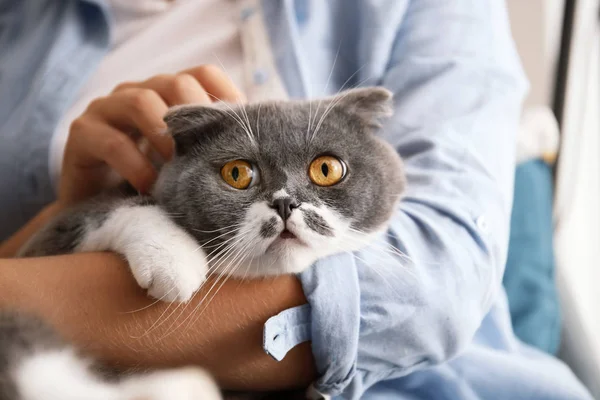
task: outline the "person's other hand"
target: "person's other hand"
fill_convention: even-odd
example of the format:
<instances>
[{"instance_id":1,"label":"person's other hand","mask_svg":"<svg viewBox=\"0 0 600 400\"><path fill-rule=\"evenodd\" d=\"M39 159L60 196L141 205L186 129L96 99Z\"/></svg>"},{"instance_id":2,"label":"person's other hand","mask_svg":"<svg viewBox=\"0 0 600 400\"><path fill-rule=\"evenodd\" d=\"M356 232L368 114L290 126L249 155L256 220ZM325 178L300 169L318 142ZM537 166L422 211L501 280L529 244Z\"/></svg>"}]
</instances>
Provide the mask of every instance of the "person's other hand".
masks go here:
<instances>
[{"instance_id":1,"label":"person's other hand","mask_svg":"<svg viewBox=\"0 0 600 400\"><path fill-rule=\"evenodd\" d=\"M144 137L156 152L166 161L172 157L173 147L172 138L164 134L166 127L163 118L169 107L182 104L206 104L220 100L230 102L243 101L243 95L222 70L214 66L204 65L173 75L159 75L142 82L129 82L118 85L110 95L92 101L85 112L72 122L65 150L59 188L59 201L63 204L71 204L97 194L109 185L112 170L125 179L141 193L147 193L156 179L157 172L147 156L140 149L137 142Z\"/></svg>"}]
</instances>

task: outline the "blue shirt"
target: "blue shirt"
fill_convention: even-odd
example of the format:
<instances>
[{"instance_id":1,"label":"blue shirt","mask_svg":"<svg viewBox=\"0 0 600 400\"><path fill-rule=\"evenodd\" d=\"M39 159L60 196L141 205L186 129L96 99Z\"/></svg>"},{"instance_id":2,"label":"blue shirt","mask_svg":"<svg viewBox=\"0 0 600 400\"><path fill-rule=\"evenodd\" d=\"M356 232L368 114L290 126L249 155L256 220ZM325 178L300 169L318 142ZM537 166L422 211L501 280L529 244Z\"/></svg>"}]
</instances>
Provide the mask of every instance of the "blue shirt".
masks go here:
<instances>
[{"instance_id":1,"label":"blue shirt","mask_svg":"<svg viewBox=\"0 0 600 400\"><path fill-rule=\"evenodd\" d=\"M507 252L515 156L515 139L522 102L527 86L510 34L504 3L496 0L329 0L262 0L264 16L278 69L292 97L311 97L310 87L325 88L331 71L328 93L335 93L345 85L383 85L395 93L395 114L381 133L404 158L408 182L407 192L394 216L389 231L364 251L325 258L300 276L309 304L284 311L268 320L264 330L264 350L278 360L299 343L310 339L320 378L313 384L317 392L343 399L588 399L592 398L563 363L521 344L512 333L506 298L501 283ZM1 236L6 235L53 197L48 170L48 144L54 127L76 92L109 47L110 23L102 0L0 0L0 54L12 56L0 58L0 200Z\"/></svg>"}]
</instances>

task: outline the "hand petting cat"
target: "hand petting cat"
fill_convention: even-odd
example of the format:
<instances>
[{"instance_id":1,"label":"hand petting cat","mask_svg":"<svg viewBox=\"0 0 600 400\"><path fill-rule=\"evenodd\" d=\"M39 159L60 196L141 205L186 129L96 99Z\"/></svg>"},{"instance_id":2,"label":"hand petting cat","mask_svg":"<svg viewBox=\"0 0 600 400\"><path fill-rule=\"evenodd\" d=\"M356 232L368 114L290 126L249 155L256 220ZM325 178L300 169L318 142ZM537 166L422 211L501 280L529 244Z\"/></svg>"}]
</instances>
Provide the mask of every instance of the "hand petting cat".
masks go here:
<instances>
[{"instance_id":1,"label":"hand petting cat","mask_svg":"<svg viewBox=\"0 0 600 400\"><path fill-rule=\"evenodd\" d=\"M147 193L157 177L157 172L148 157L138 146L141 140L145 139L160 156L164 160L169 160L172 154L173 142L171 137L163 134L166 128L163 118L169 107L184 104L207 104L221 100L229 102L244 101L244 96L220 68L210 65L203 65L172 75L158 75L142 82L129 82L118 85L109 95L94 100L82 115L73 121L66 146L59 189L59 204L70 205L86 199L99 193L110 185L115 172L141 193Z\"/></svg>"},{"instance_id":2,"label":"hand petting cat","mask_svg":"<svg viewBox=\"0 0 600 400\"><path fill-rule=\"evenodd\" d=\"M0 245L0 258L14 257L20 247L46 223L66 208L100 193L114 183L115 173L126 180L141 193L147 193L157 177L157 173L147 153L143 152L138 145L143 138L152 145L151 149L166 161L170 159L173 146L172 136L162 134L166 128L163 118L169 107L184 104L207 104L220 100L231 102L245 101L245 96L232 82L224 71L214 65L202 65L173 75L158 75L141 82L128 82L120 84L108 95L92 102L81 116L74 120L71 126L65 150L59 188L58 200L45 207L39 214L10 238Z\"/></svg>"}]
</instances>

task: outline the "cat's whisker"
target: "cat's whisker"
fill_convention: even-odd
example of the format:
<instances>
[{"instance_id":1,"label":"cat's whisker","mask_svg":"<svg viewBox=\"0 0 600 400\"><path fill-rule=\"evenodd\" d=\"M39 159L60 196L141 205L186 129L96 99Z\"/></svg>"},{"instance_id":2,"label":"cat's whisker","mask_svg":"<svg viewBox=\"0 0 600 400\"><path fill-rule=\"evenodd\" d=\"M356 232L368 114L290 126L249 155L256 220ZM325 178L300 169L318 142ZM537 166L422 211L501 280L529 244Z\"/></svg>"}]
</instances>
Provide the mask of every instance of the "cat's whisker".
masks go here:
<instances>
[{"instance_id":1,"label":"cat's whisker","mask_svg":"<svg viewBox=\"0 0 600 400\"><path fill-rule=\"evenodd\" d=\"M163 318L168 311L174 303L168 302L167 306L159 316L152 324L151 326L147 328L143 334L138 337L134 337L135 339L139 339L143 338L149 334L155 329L159 327L165 321L176 311L179 306L178 304L175 308L167 317ZM159 299L153 304L163 301L165 297L169 295L176 288L174 284L173 287Z\"/></svg>"},{"instance_id":2,"label":"cat's whisker","mask_svg":"<svg viewBox=\"0 0 600 400\"><path fill-rule=\"evenodd\" d=\"M252 227L249 227L244 230L239 229L234 232L236 232L234 236L224 241L223 243L227 243L233 241L231 240L239 239L239 241L242 241L244 236L248 233L252 231ZM210 258L214 253L218 251L218 247L206 256L209 261L209 265L213 263L212 262L218 255L212 258L213 259ZM208 269L210 270L212 267Z\"/></svg>"},{"instance_id":3,"label":"cat's whisker","mask_svg":"<svg viewBox=\"0 0 600 400\"><path fill-rule=\"evenodd\" d=\"M227 245L222 250L221 248L222 253L211 257L207 256L209 267L207 271L207 275L211 274L219 268L220 264L220 260L227 256L230 252L234 250L236 246L241 240L236 241L238 242L226 244L223 245ZM212 252L218 251L220 249L216 249Z\"/></svg>"},{"instance_id":4,"label":"cat's whisker","mask_svg":"<svg viewBox=\"0 0 600 400\"><path fill-rule=\"evenodd\" d=\"M240 234L239 229L232 231L226 233L221 236L223 242L229 242L234 239ZM209 243L219 238L214 238L202 245L203 248L208 249L218 248L221 244L206 245ZM231 235L231 237L225 237L223 236ZM211 253L212 255L212 250Z\"/></svg>"},{"instance_id":5,"label":"cat's whisker","mask_svg":"<svg viewBox=\"0 0 600 400\"><path fill-rule=\"evenodd\" d=\"M224 275L228 272L224 268L208 291L189 314L186 318L173 329L171 329L172 327L181 316L185 310L185 307L182 311L171 326L169 327L169 331L164 337L168 336L168 335L181 327L185 322L189 320L192 315L196 313L198 309L215 286ZM221 260L217 261L217 263L210 266L208 274L216 270L225 262L230 258L232 254L236 254L239 253L240 249L236 250L236 246L244 239L241 239L237 242L233 243L228 246L227 250L225 250ZM201 288L205 285L203 284ZM250 230L251 228L247 229Z\"/></svg>"},{"instance_id":6,"label":"cat's whisker","mask_svg":"<svg viewBox=\"0 0 600 400\"><path fill-rule=\"evenodd\" d=\"M256 124L257 134L257 139L261 140L260 139L260 124L259 126L260 120L260 114L263 103L260 103L258 107Z\"/></svg>"},{"instance_id":7,"label":"cat's whisker","mask_svg":"<svg viewBox=\"0 0 600 400\"><path fill-rule=\"evenodd\" d=\"M251 265L252 264L248 263L243 277L242 280L243 281L245 280L249 271ZM257 241L256 239L260 238L258 237L260 236L256 235L252 238L252 245L251 247L259 243L261 241L259 240Z\"/></svg>"},{"instance_id":8,"label":"cat's whisker","mask_svg":"<svg viewBox=\"0 0 600 400\"><path fill-rule=\"evenodd\" d=\"M239 241L238 244L243 241L246 240L249 242L242 244L239 248L240 251L236 252L236 254L233 258L233 260L229 261L229 263L227 267L221 269L226 271L229 265L230 264L237 259L239 253L249 248L252 243L253 238L249 239L245 237ZM228 258L220 261L218 265L219 267L225 263L226 261L227 263Z\"/></svg>"},{"instance_id":9,"label":"cat's whisker","mask_svg":"<svg viewBox=\"0 0 600 400\"><path fill-rule=\"evenodd\" d=\"M245 120L248 128L251 134L254 139L254 143L256 144L256 138L252 129L249 117L246 109L245 104L241 104L242 112L245 117Z\"/></svg>"},{"instance_id":10,"label":"cat's whisker","mask_svg":"<svg viewBox=\"0 0 600 400\"><path fill-rule=\"evenodd\" d=\"M179 319L183 314L187 308L190 303L186 303L184 307L179 314L167 329L168 333L158 339L161 340L167 336L175 330L170 330L173 326ZM223 242L220 246L226 246L223 256L225 256L235 249L236 243L232 243L228 245L226 244L237 237L235 236ZM211 274L219 265L210 265L210 260L209 262L210 267L207 269L206 275ZM181 306L178 305L175 310L171 313L167 319ZM198 289L199 292L207 281L205 281ZM189 316L176 328L177 329L186 321ZM208 260L212 253L207 256ZM218 250L218 248L213 251L213 253ZM195 311L193 309L192 313Z\"/></svg>"},{"instance_id":11,"label":"cat's whisker","mask_svg":"<svg viewBox=\"0 0 600 400\"><path fill-rule=\"evenodd\" d=\"M217 248L222 245L220 244L222 243L217 243L219 244L215 244L207 246L204 245L201 247L207 250L209 250Z\"/></svg>"},{"instance_id":12,"label":"cat's whisker","mask_svg":"<svg viewBox=\"0 0 600 400\"><path fill-rule=\"evenodd\" d=\"M370 265L370 269L373 270L390 289L399 299L402 296L390 282L388 277L386 277L375 267L371 264L371 265L365 260L361 258L354 253L352 253L352 256L360 261L361 261L366 265ZM414 278L418 278L413 274L409 274L409 275Z\"/></svg>"},{"instance_id":13,"label":"cat's whisker","mask_svg":"<svg viewBox=\"0 0 600 400\"><path fill-rule=\"evenodd\" d=\"M244 225L244 223L237 223L231 225L219 228L212 230L202 230L194 228L190 228L194 231L202 233L212 233L217 232L230 228L234 227L238 227Z\"/></svg>"},{"instance_id":14,"label":"cat's whisker","mask_svg":"<svg viewBox=\"0 0 600 400\"><path fill-rule=\"evenodd\" d=\"M210 93L206 93L213 99L219 101L229 109L232 114L225 110L222 110L228 115L238 123L242 129L253 142L253 137L246 127L244 123L243 118L237 113L235 111L228 103L217 96ZM214 52L213 55L218 61L230 82L235 86L235 84L219 58ZM238 106L242 104L240 99L238 97L237 102Z\"/></svg>"},{"instance_id":15,"label":"cat's whisker","mask_svg":"<svg viewBox=\"0 0 600 400\"><path fill-rule=\"evenodd\" d=\"M229 243L222 252L222 254L209 258L209 267L206 275L210 275L217 271L224 262L237 252L239 245L244 239L238 238L231 238L234 239L239 239L235 242ZM200 289L202 288L207 281L206 280Z\"/></svg>"},{"instance_id":16,"label":"cat's whisker","mask_svg":"<svg viewBox=\"0 0 600 400\"><path fill-rule=\"evenodd\" d=\"M338 90L336 94L339 94L353 77L361 71L366 65L367 64L364 64L351 75L342 85ZM314 130L312 135L308 135L310 136L309 142L312 142L313 138L315 137L317 132L320 125L321 124L318 124L316 129ZM319 108L318 107L315 113L315 120L316 120ZM309 132L312 127L312 122L309 126ZM324 115L328 114L327 113L327 108L323 114ZM309 112L310 114L310 109L311 103L309 103ZM320 121L324 118L322 117ZM320 103L319 101L319 105L320 107ZM335 62L334 65L335 67ZM333 67L332 70L333 72Z\"/></svg>"},{"instance_id":17,"label":"cat's whisker","mask_svg":"<svg viewBox=\"0 0 600 400\"><path fill-rule=\"evenodd\" d=\"M228 278L238 269L239 269L245 259L249 257L248 251L256 244L254 239L258 238L258 234L249 239L245 246L243 246L233 259L229 262L228 266L223 269L225 273L226 277L213 296L209 301L205 308L206 308L212 299L220 289Z\"/></svg>"},{"instance_id":18,"label":"cat's whisker","mask_svg":"<svg viewBox=\"0 0 600 400\"><path fill-rule=\"evenodd\" d=\"M177 330L187 321L188 321L200 306L206 296L206 293L202 299L201 299L181 322L177 324L179 320L188 308L188 307L191 302L186 303L184 307L167 329L167 332L163 336L158 339L158 341L161 341ZM235 248L232 244L227 252L231 251ZM204 282L199 289L200 291L204 286ZM177 325L174 329L175 323Z\"/></svg>"},{"instance_id":19,"label":"cat's whisker","mask_svg":"<svg viewBox=\"0 0 600 400\"><path fill-rule=\"evenodd\" d=\"M350 251L345 249L338 245L336 249L343 253L347 253L356 259L362 262L377 274L395 293L399 295L399 294L395 289L389 282L389 277L385 277L380 270L375 264L369 262L357 254L360 251ZM418 281L418 277L412 269L404 265L400 264L401 270L407 274L403 276L408 276ZM377 255L371 252L367 255L372 258L385 264L390 262L390 258L381 257L381 255ZM399 265L395 265L393 270L390 271L395 272L399 271L395 268Z\"/></svg>"},{"instance_id":20,"label":"cat's whisker","mask_svg":"<svg viewBox=\"0 0 600 400\"><path fill-rule=\"evenodd\" d=\"M417 264L413 258L402 252L390 244L388 243L370 240L366 238L363 239L355 237L349 236L345 238L349 240L353 240L356 242L363 244L372 248L379 246L384 246L383 249L379 248L378 250L380 250L386 253L394 256L403 260L407 261L412 264Z\"/></svg>"},{"instance_id":21,"label":"cat's whisker","mask_svg":"<svg viewBox=\"0 0 600 400\"><path fill-rule=\"evenodd\" d=\"M245 130L245 126L244 126L242 117L235 110L229 103L217 96L210 93L208 93L209 97L219 102L228 108L228 110L221 110L227 113L230 117L240 124L243 129ZM236 102L236 104L240 104L238 103Z\"/></svg>"},{"instance_id":22,"label":"cat's whisker","mask_svg":"<svg viewBox=\"0 0 600 400\"><path fill-rule=\"evenodd\" d=\"M418 280L418 278L414 271L414 268L411 268L412 264L407 265L402 263L398 264L396 259L391 258L391 255L384 253L383 254L370 251L366 256L370 257L383 264L387 265L391 262L394 262L393 269L394 272L401 271ZM356 253L360 253L360 251L354 253L356 257L362 261L367 265L374 270L377 270L377 268L373 263L369 264L363 259L356 255Z\"/></svg>"},{"instance_id":23,"label":"cat's whisker","mask_svg":"<svg viewBox=\"0 0 600 400\"><path fill-rule=\"evenodd\" d=\"M120 314L130 314L137 313L150 308L157 304L161 302L175 289L174 285L171 289L162 296L154 301L150 304L141 308L135 310L123 312Z\"/></svg>"},{"instance_id":24,"label":"cat's whisker","mask_svg":"<svg viewBox=\"0 0 600 400\"><path fill-rule=\"evenodd\" d=\"M240 266L244 260L248 257L248 251L254 244L254 238L253 238L242 248L241 248L237 255L230 262L224 270L222 282L218 288L215 291L210 299L209 298L204 307L198 314L194 320L190 323L186 329L195 324L197 320L203 313L208 307L217 294L226 282ZM211 292L213 288L211 287L208 292L207 295ZM206 295L205 297L199 304L203 303L206 298Z\"/></svg>"},{"instance_id":25,"label":"cat's whisker","mask_svg":"<svg viewBox=\"0 0 600 400\"><path fill-rule=\"evenodd\" d=\"M317 115L324 97L327 92L331 78L335 69L335 68L341 47L342 41L340 40L337 51L332 64L332 68L331 69L327 79L326 84L323 90L323 94L317 105L317 108L315 112L315 121L316 119ZM310 124L309 129L312 128L314 121L309 121Z\"/></svg>"},{"instance_id":26,"label":"cat's whisker","mask_svg":"<svg viewBox=\"0 0 600 400\"><path fill-rule=\"evenodd\" d=\"M350 227L346 228L351 232L356 233L365 236L365 237L369 235L369 233ZM398 255L402 255L407 257L409 256L403 253L398 249L394 247L391 244L387 243L385 244L389 245ZM385 236L396 238L396 236L389 233L388 234L389 230L386 230Z\"/></svg>"},{"instance_id":27,"label":"cat's whisker","mask_svg":"<svg viewBox=\"0 0 600 400\"><path fill-rule=\"evenodd\" d=\"M221 234L213 238L202 244L202 247L208 247L207 245L211 243L216 240L228 235L234 234L234 236L238 233L241 228L236 228Z\"/></svg>"},{"instance_id":28,"label":"cat's whisker","mask_svg":"<svg viewBox=\"0 0 600 400\"><path fill-rule=\"evenodd\" d=\"M309 112L308 118L307 125L306 137L309 138L310 134L311 124L312 104L312 102L310 94L309 94L308 98Z\"/></svg>"},{"instance_id":29,"label":"cat's whisker","mask_svg":"<svg viewBox=\"0 0 600 400\"><path fill-rule=\"evenodd\" d=\"M233 262L237 259L240 254L250 247L252 243L253 238L249 239L245 236L237 243L238 248L232 258L229 256L220 260L217 265L222 271L226 271ZM228 263L226 267L222 267L226 262ZM240 245L243 241L247 241L247 242Z\"/></svg>"},{"instance_id":30,"label":"cat's whisker","mask_svg":"<svg viewBox=\"0 0 600 400\"><path fill-rule=\"evenodd\" d=\"M342 94L332 101L323 113L311 137L310 141L312 141L319 131L322 124L329 113L333 110L335 106L341 102L350 92L345 92L347 93ZM367 77L361 81L356 85L358 87L369 79L371 78Z\"/></svg>"},{"instance_id":31,"label":"cat's whisker","mask_svg":"<svg viewBox=\"0 0 600 400\"><path fill-rule=\"evenodd\" d=\"M350 227L346 228L352 232L361 234L362 238L351 236L347 233L343 233L339 241L353 241L357 243L362 247L370 246L372 250L375 249L382 253L408 262L412 265L415 265L414 261L407 255L401 252L390 244L383 242L378 242L367 238L368 234ZM414 272L404 264L400 264L406 272L407 271L412 276L416 278ZM351 252L346 249L334 244L329 244L334 246L338 250L345 252ZM385 261L389 263L390 259L385 259L380 255L376 256L379 261ZM327 227L315 221L316 225L326 229ZM379 244L386 246L383 249L377 248ZM373 252L368 253L372 256L374 256Z\"/></svg>"},{"instance_id":32,"label":"cat's whisker","mask_svg":"<svg viewBox=\"0 0 600 400\"><path fill-rule=\"evenodd\" d=\"M189 321L186 330L195 323L206 307L202 308L200 313L198 313L198 309L203 305L205 301L212 291L219 283L222 280L226 281L228 278L228 274L231 263L225 268L223 268L221 272L215 280L212 285L204 295L198 302L194 308L190 312L188 316L175 328L171 332L177 330L183 326L187 321ZM238 254L244 249L240 247L231 254L235 254L234 259L236 259ZM195 314L197 316L192 320L190 320Z\"/></svg>"},{"instance_id":33,"label":"cat's whisker","mask_svg":"<svg viewBox=\"0 0 600 400\"><path fill-rule=\"evenodd\" d=\"M238 241L229 245L226 251L224 251L222 255L216 255L209 259L209 263L210 267L209 268L208 273L212 273L218 270L223 264L231 254L231 251L235 250L235 247L239 245L244 240L237 237Z\"/></svg>"},{"instance_id":34,"label":"cat's whisker","mask_svg":"<svg viewBox=\"0 0 600 400\"><path fill-rule=\"evenodd\" d=\"M239 98L237 100L238 105L241 109L243 117L245 115L246 128L246 132L252 142L256 147L257 143L253 133L245 106ZM218 56L214 52L213 55L217 60L223 70L234 87L236 85L231 78L231 75L230 75Z\"/></svg>"},{"instance_id":35,"label":"cat's whisker","mask_svg":"<svg viewBox=\"0 0 600 400\"><path fill-rule=\"evenodd\" d=\"M150 304L141 308L135 310L122 312L119 314L131 314L140 312L150 308L159 303L163 301L166 296L168 296L173 289L174 291L174 286L171 290L166 293L160 298L156 299Z\"/></svg>"},{"instance_id":36,"label":"cat's whisker","mask_svg":"<svg viewBox=\"0 0 600 400\"><path fill-rule=\"evenodd\" d=\"M181 308L182 312L184 312L189 302L180 302L176 303L169 303L165 310L157 320L157 322L161 319L160 323L156 324L153 329L154 330L158 329L158 328L171 319L176 312ZM164 313L170 309L172 305L176 305L175 306L168 315L163 318L161 318L164 314ZM159 343L165 336L156 339L154 343ZM149 330L144 336L150 332ZM177 320L177 317L174 318Z\"/></svg>"},{"instance_id":37,"label":"cat's whisker","mask_svg":"<svg viewBox=\"0 0 600 400\"><path fill-rule=\"evenodd\" d=\"M252 143L256 145L256 143L251 130L242 117L237 113L235 111L229 104L218 97L209 93L210 97L221 102L223 105L229 109L229 111L222 109L222 111L232 118L242 129L246 134ZM239 100L237 104L241 111L243 105Z\"/></svg>"},{"instance_id":38,"label":"cat's whisker","mask_svg":"<svg viewBox=\"0 0 600 400\"><path fill-rule=\"evenodd\" d=\"M234 237L229 240L230 241L234 239L238 239L237 241L228 245L224 251L223 249L223 254L217 255L211 258L207 255L208 262L210 266L208 269L207 274L208 275L218 270L221 266L231 255L233 251L236 251L236 247L242 242L244 238ZM213 253L216 251L214 249Z\"/></svg>"},{"instance_id":39,"label":"cat's whisker","mask_svg":"<svg viewBox=\"0 0 600 400\"><path fill-rule=\"evenodd\" d=\"M141 308L129 311L121 312L118 314L131 314L140 312L150 308L159 303L163 300L161 299L157 299L150 304Z\"/></svg>"},{"instance_id":40,"label":"cat's whisker","mask_svg":"<svg viewBox=\"0 0 600 400\"><path fill-rule=\"evenodd\" d=\"M236 235L228 239L209 253L206 258L209 266L208 273L214 272L219 266L222 261L228 254L232 247L238 246L244 240Z\"/></svg>"},{"instance_id":41,"label":"cat's whisker","mask_svg":"<svg viewBox=\"0 0 600 400\"><path fill-rule=\"evenodd\" d=\"M404 253L390 243L377 241L376 242L370 241L365 241L365 244L376 245L381 245L386 246L385 251L396 256L404 259L414 264L426 265L431 266L440 266L441 263L429 261L419 260ZM366 235L364 232L351 228L348 229L352 231L359 234ZM397 235L393 235L389 233L385 233L386 236L397 240ZM357 239L356 237L352 239Z\"/></svg>"},{"instance_id":42,"label":"cat's whisker","mask_svg":"<svg viewBox=\"0 0 600 400\"><path fill-rule=\"evenodd\" d=\"M250 268L250 263L248 263L245 270L244 275L241 279L241 282L245 281L246 278ZM253 244L251 245L255 245L254 241L253 239ZM240 263L241 265L241 262Z\"/></svg>"},{"instance_id":43,"label":"cat's whisker","mask_svg":"<svg viewBox=\"0 0 600 400\"><path fill-rule=\"evenodd\" d=\"M209 273L214 268L213 261L219 257L223 257L229 246L235 246L236 243L230 243L238 238L238 242L240 238L236 235L224 241L209 253L206 257L210 266L209 269ZM224 254L214 254L219 252ZM225 248L222 247L225 246Z\"/></svg>"},{"instance_id":44,"label":"cat's whisker","mask_svg":"<svg viewBox=\"0 0 600 400\"><path fill-rule=\"evenodd\" d=\"M271 270L276 261L276 259L277 258L273 257L271 263L269 265L268 270Z\"/></svg>"},{"instance_id":45,"label":"cat's whisker","mask_svg":"<svg viewBox=\"0 0 600 400\"><path fill-rule=\"evenodd\" d=\"M364 262L368 266L380 275L378 267L373 262L369 263L357 254L364 254L364 256L371 258L385 266L389 266L386 270L396 273L397 272L401 272L417 280L419 279L415 271L414 264L411 262L407 265L401 262L399 263L395 254L391 254L384 251L377 251L371 247L369 251L365 253L360 250L357 250L351 253L358 259ZM345 238L345 240L353 240L350 238ZM369 244L365 242L365 246ZM347 252L349 251L342 249Z\"/></svg>"},{"instance_id":46,"label":"cat's whisker","mask_svg":"<svg viewBox=\"0 0 600 400\"><path fill-rule=\"evenodd\" d=\"M336 95L340 94L342 91L346 89L346 85L361 71L362 71L367 64L365 63L360 67L352 74L346 80L340 87L337 92ZM358 86L363 83L371 77L368 77L359 82L359 84L354 86Z\"/></svg>"}]
</instances>

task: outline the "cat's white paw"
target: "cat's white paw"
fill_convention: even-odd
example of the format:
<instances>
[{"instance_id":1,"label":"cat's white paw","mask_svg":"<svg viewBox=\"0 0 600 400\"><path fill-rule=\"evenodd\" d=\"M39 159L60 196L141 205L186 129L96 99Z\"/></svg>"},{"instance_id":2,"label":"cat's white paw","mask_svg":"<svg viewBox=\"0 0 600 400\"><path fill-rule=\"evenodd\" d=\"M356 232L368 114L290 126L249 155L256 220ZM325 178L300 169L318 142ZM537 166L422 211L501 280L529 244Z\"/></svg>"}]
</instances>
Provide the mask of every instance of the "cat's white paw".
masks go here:
<instances>
[{"instance_id":1,"label":"cat's white paw","mask_svg":"<svg viewBox=\"0 0 600 400\"><path fill-rule=\"evenodd\" d=\"M221 400L222 398L220 391L212 378L204 371L198 368L183 368L174 370L155 372L145 376L133 377L122 383L124 398L128 400L169 400L173 399L182 400Z\"/></svg>"},{"instance_id":2,"label":"cat's white paw","mask_svg":"<svg viewBox=\"0 0 600 400\"><path fill-rule=\"evenodd\" d=\"M140 236L136 242L125 248L125 256L129 262L130 268L139 285L148 290L148 294L154 298L169 302L176 301L187 302L199 288L206 278L208 266L205 254L198 244L193 238L180 228L175 226L163 226Z\"/></svg>"},{"instance_id":3,"label":"cat's white paw","mask_svg":"<svg viewBox=\"0 0 600 400\"><path fill-rule=\"evenodd\" d=\"M124 256L127 260L134 276L140 286L148 290L148 294L158 299L166 301L188 301L205 280L208 270L206 255L194 238L170 219L166 213L157 206L121 206L112 211L99 227L88 230L76 251L97 251L112 250Z\"/></svg>"}]
</instances>

